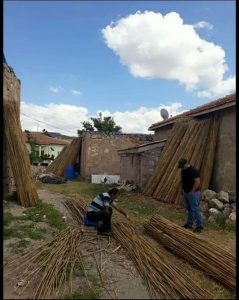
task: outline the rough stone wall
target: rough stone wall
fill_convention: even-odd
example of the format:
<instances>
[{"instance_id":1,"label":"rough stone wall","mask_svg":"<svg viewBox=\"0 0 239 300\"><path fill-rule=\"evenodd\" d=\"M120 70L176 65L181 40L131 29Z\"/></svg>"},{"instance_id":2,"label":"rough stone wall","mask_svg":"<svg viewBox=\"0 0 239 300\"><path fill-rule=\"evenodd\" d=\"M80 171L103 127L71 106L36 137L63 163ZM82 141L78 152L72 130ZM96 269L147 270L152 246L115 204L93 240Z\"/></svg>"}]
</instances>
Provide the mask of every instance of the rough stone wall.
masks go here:
<instances>
[{"instance_id":1,"label":"rough stone wall","mask_svg":"<svg viewBox=\"0 0 239 300\"><path fill-rule=\"evenodd\" d=\"M139 154L132 154L130 153L126 154L122 154L120 158L120 164L121 168L120 173L121 177L121 181L123 181L127 180L132 181L141 189L143 189L152 173L160 156L161 150L162 152L162 147L161 147L143 152Z\"/></svg>"},{"instance_id":2,"label":"rough stone wall","mask_svg":"<svg viewBox=\"0 0 239 300\"><path fill-rule=\"evenodd\" d=\"M236 191L236 108L235 106L223 110L219 112L221 120L219 135L215 158L214 163L214 168L211 182L210 187L214 190L218 192L221 190L226 191Z\"/></svg>"},{"instance_id":3,"label":"rough stone wall","mask_svg":"<svg viewBox=\"0 0 239 300\"><path fill-rule=\"evenodd\" d=\"M83 137L82 143L81 162L81 177L86 180L91 180L91 174L97 174L120 175L120 157L117 151L119 150L137 146L148 142L153 140L152 135L136 134L123 134L117 135L111 134L97 133L93 133L87 132Z\"/></svg>"},{"instance_id":4,"label":"rough stone wall","mask_svg":"<svg viewBox=\"0 0 239 300\"><path fill-rule=\"evenodd\" d=\"M20 101L20 81L16 76L12 68L5 64L3 64L4 71L3 78L3 93L4 101L8 101L12 99L12 98L16 101ZM3 139L3 188L4 188L3 192L4 196L11 193L16 190L16 188L12 172L7 154L7 148L5 134L4 132Z\"/></svg>"}]
</instances>

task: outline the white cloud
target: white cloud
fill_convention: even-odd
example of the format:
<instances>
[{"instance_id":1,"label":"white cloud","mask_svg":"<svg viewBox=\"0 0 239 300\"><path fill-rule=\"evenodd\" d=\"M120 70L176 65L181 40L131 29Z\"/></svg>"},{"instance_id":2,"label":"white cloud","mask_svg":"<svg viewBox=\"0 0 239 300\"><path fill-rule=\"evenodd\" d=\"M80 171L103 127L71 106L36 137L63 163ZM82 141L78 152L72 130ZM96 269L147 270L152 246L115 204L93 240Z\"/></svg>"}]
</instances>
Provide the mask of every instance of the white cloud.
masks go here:
<instances>
[{"instance_id":1,"label":"white cloud","mask_svg":"<svg viewBox=\"0 0 239 300\"><path fill-rule=\"evenodd\" d=\"M54 87L50 86L49 89L51 92L56 94L61 93L59 92L63 90L63 88L59 86L60 87Z\"/></svg>"},{"instance_id":2,"label":"white cloud","mask_svg":"<svg viewBox=\"0 0 239 300\"><path fill-rule=\"evenodd\" d=\"M196 29L200 29L204 28L208 30L213 30L213 25L210 23L205 21L201 21L197 23L192 26Z\"/></svg>"},{"instance_id":3,"label":"white cloud","mask_svg":"<svg viewBox=\"0 0 239 300\"><path fill-rule=\"evenodd\" d=\"M91 116L86 108L78 106L62 104L55 104L53 103L41 105L37 105L25 102L21 102L21 122L23 130L37 131L41 131L44 129L72 136L77 136L77 129L82 129L82 125L81 122L86 121L90 121ZM175 115L183 112L181 103L173 103L169 105L161 105L155 108L141 107L134 111L114 112L106 111L102 111L102 116L112 116L117 124L121 126L123 133L153 133L148 131L148 127L157 122L162 120L160 113L161 108L166 108L171 116Z\"/></svg>"},{"instance_id":4,"label":"white cloud","mask_svg":"<svg viewBox=\"0 0 239 300\"><path fill-rule=\"evenodd\" d=\"M224 78L225 73L228 69L225 59L225 52L220 46L202 39L195 30L194 25L184 24L183 20L178 13L174 12L169 13L164 16L162 14L149 11L142 12L137 12L110 24L102 29L102 34L107 46L115 52L120 58L121 63L127 66L131 74L136 77L147 78L161 78L171 80L176 80L185 86L187 91L196 93L199 96L203 94L210 98L214 98L229 94L235 91L235 75L228 79ZM196 26L210 26L206 22Z\"/></svg>"},{"instance_id":5,"label":"white cloud","mask_svg":"<svg viewBox=\"0 0 239 300\"><path fill-rule=\"evenodd\" d=\"M70 91L73 95L78 96L82 95L81 94L81 92L77 90L72 90Z\"/></svg>"}]
</instances>

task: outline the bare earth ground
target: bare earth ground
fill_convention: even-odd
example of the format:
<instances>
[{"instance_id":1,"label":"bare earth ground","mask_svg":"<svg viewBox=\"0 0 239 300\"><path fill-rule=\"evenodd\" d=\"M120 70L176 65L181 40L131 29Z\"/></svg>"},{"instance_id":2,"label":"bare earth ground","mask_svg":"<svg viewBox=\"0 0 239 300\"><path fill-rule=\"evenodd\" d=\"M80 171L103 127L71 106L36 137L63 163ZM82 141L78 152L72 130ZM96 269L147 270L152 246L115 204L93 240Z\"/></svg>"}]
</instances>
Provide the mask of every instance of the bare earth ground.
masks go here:
<instances>
[{"instance_id":1,"label":"bare earth ground","mask_svg":"<svg viewBox=\"0 0 239 300\"><path fill-rule=\"evenodd\" d=\"M102 258L104 265L103 278L108 291L104 291L100 298L105 299L150 299L147 289L147 287L142 280L131 261L127 259L124 252L115 241L111 240L109 245L109 238L105 237L101 237L101 247L108 249L108 253L103 253ZM21 274L22 270L13 275L4 275L4 299L32 299L36 285L34 281L21 295L19 290L16 289L18 283L21 279ZM70 214L62 203L65 200L70 198L59 194L52 193L47 190L38 190L39 198L48 203L54 204L61 213L66 217L66 221L68 225L76 225ZM4 242L4 259L5 265L11 255L11 250L8 248L8 244L16 242L18 240L13 238ZM86 263L88 275L97 279L97 271L91 258ZM87 286L87 282L80 277L74 280L74 287L77 289ZM15 205L10 208L10 212L14 215L20 216L25 209L17 205ZM88 250L86 247L85 252L94 250L96 248L88 246ZM90 236L98 237L95 232L89 232ZM42 243L40 241L32 241L32 244Z\"/></svg>"},{"instance_id":2,"label":"bare earth ground","mask_svg":"<svg viewBox=\"0 0 239 300\"><path fill-rule=\"evenodd\" d=\"M103 238L102 243L102 247L108 247L109 252L105 253L103 258L104 262L104 267L103 278L109 290L100 295L102 299L150 299L147 289L147 287L139 275L133 264L125 255L123 249L119 248L115 241L109 242L108 238ZM211 278L207 277L203 272L197 270L184 260L177 257L168 251L154 240L155 247L160 249L174 264L180 268L198 284L211 292L215 299L235 299L235 294L229 291ZM46 189L38 189L39 197L45 202L54 204L61 213L66 217L66 221L68 225L76 225L71 216L63 204L63 201L72 197ZM235 254L235 233L224 231L223 232L206 228L202 235L207 239L214 242L218 245L232 253ZM5 276L4 281L4 299L31 299L34 290L34 286L28 287L22 295L18 295L15 290L15 286L18 281L11 276ZM170 210L170 207L151 198L138 194L129 194L127 197L129 201L149 202L156 207L166 207ZM140 220L140 215L137 211L133 212L132 219L144 235L142 224ZM97 272L92 261L87 261L87 268L90 276L97 277ZM82 278L75 278L74 287L78 289L88 285ZM5 262L12 253L7 246L10 243L8 239L4 245L4 260ZM16 205L10 209L13 214L21 215L24 209ZM40 242L32 241L33 245ZM117 252L112 253L116 248ZM146 234L145 238L150 238Z\"/></svg>"}]
</instances>

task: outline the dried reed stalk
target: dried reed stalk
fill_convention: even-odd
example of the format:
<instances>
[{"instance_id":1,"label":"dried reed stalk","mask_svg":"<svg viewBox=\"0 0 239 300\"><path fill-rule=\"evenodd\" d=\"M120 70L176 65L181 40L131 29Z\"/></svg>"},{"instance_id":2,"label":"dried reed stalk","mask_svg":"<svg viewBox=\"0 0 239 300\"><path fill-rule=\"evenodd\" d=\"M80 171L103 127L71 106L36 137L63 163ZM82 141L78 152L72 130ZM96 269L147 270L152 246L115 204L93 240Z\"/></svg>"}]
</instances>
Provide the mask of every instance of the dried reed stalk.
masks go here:
<instances>
[{"instance_id":1,"label":"dried reed stalk","mask_svg":"<svg viewBox=\"0 0 239 300\"><path fill-rule=\"evenodd\" d=\"M145 187L144 186L143 194L146 195L151 196L154 192L156 187L169 163L177 149L188 127L188 124L190 119L188 118L182 118L174 124L170 136L167 141L160 155L160 158L153 173L149 179Z\"/></svg>"},{"instance_id":2,"label":"dried reed stalk","mask_svg":"<svg viewBox=\"0 0 239 300\"><path fill-rule=\"evenodd\" d=\"M74 165L81 152L81 147L82 139L80 138L74 138L70 144L65 147L56 159L47 167L46 172L55 174L57 176L64 177L65 171L68 165Z\"/></svg>"},{"instance_id":3,"label":"dried reed stalk","mask_svg":"<svg viewBox=\"0 0 239 300\"><path fill-rule=\"evenodd\" d=\"M82 232L77 228L69 227L50 240L36 247L22 255L16 255L11 258L11 261L6 265L4 273L10 275L14 272L22 270L25 270L19 274L19 278L25 283L36 281L37 282L37 286L34 292L33 299L45 299L53 295L60 298L63 293L68 292L70 286L70 293L72 293L72 282L75 268L80 268L84 271L89 287L92 288L89 282L82 258L82 247L83 243L88 243L87 238L83 237ZM27 284L21 288L21 294L28 286ZM101 249L102 252L105 249ZM91 254L93 257L94 253Z\"/></svg>"},{"instance_id":4,"label":"dried reed stalk","mask_svg":"<svg viewBox=\"0 0 239 300\"><path fill-rule=\"evenodd\" d=\"M201 181L201 190L206 190L209 186L212 174L214 161L216 147L217 145L218 138L220 126L220 119L216 114L212 119L212 124L210 128L210 131L208 135L208 140L206 145L205 154L203 158L203 161L200 169Z\"/></svg>"},{"instance_id":5,"label":"dried reed stalk","mask_svg":"<svg viewBox=\"0 0 239 300\"><path fill-rule=\"evenodd\" d=\"M112 222L113 236L126 250L129 256L133 261L135 265L142 277L147 283L149 292L152 298L158 298L160 295L167 299L210 299L211 295L205 290L201 288L187 276L178 268L171 263L166 257L149 242L146 238L142 237L142 233L134 229L133 225L129 223L120 223ZM82 214L86 212L86 204L80 199L76 200L72 200L72 204L67 199L67 207L76 215L75 219L82 223Z\"/></svg>"},{"instance_id":6,"label":"dried reed stalk","mask_svg":"<svg viewBox=\"0 0 239 300\"><path fill-rule=\"evenodd\" d=\"M151 220L144 225L145 231L156 240L159 242L172 252L186 260L194 266L203 271L208 275L212 277L230 289L235 289L236 285L236 261L234 256L223 249L199 236L186 230L166 219L158 215L152 217Z\"/></svg>"},{"instance_id":7,"label":"dried reed stalk","mask_svg":"<svg viewBox=\"0 0 239 300\"><path fill-rule=\"evenodd\" d=\"M13 95L12 98L3 100L4 107L4 111L3 115L4 119L4 130L6 141L8 155L14 178L15 182L18 202L21 206L27 207L36 205L37 201L39 200L35 185L32 174L29 156L23 137L20 120L20 103L14 99ZM14 91L11 91L10 95L14 93Z\"/></svg>"}]
</instances>

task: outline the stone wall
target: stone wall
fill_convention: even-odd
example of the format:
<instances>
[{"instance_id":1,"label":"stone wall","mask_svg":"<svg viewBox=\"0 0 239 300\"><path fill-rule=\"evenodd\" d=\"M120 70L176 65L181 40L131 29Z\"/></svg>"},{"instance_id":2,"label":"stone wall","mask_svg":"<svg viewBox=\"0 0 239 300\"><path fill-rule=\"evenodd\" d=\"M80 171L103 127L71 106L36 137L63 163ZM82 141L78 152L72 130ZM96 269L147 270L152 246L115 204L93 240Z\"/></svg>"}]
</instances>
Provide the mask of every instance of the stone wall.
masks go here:
<instances>
[{"instance_id":1,"label":"stone wall","mask_svg":"<svg viewBox=\"0 0 239 300\"><path fill-rule=\"evenodd\" d=\"M214 166L210 188L218 192L222 190L227 191L236 191L236 106L230 107L219 112L221 120L219 135L215 158L214 162Z\"/></svg>"},{"instance_id":2,"label":"stone wall","mask_svg":"<svg viewBox=\"0 0 239 300\"><path fill-rule=\"evenodd\" d=\"M153 140L152 135L142 134L108 134L95 132L93 133L88 132L84 134L82 142L81 163L81 177L86 180L91 180L91 174L97 174L120 175L120 157L117 151L119 150L137 146L151 141Z\"/></svg>"},{"instance_id":3,"label":"stone wall","mask_svg":"<svg viewBox=\"0 0 239 300\"><path fill-rule=\"evenodd\" d=\"M3 74L3 93L4 101L9 101L14 99L16 101L20 101L20 81L16 76L12 68L5 64L3 64L3 69L4 67ZM12 172L7 154L7 148L5 134L4 132L3 141L3 188L4 188L3 192L4 196L11 193L16 190L16 188ZM20 114L19 117L20 119Z\"/></svg>"}]
</instances>

